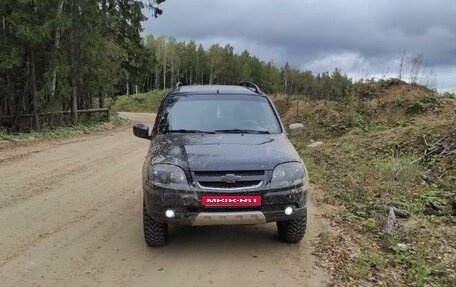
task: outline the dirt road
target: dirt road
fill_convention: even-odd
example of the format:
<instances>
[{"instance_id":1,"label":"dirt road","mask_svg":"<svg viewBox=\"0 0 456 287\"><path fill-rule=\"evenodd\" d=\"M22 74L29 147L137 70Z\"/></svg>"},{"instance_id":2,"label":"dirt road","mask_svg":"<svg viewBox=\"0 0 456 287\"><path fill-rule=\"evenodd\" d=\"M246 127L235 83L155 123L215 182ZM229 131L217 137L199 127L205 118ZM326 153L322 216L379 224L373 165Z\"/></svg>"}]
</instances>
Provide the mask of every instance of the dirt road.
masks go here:
<instances>
[{"instance_id":1,"label":"dirt road","mask_svg":"<svg viewBox=\"0 0 456 287\"><path fill-rule=\"evenodd\" d=\"M133 137L130 127L116 131L57 142L35 144L31 146L0 150L0 286L205 286L324 286L327 278L317 266L313 256L311 242L320 231L324 229L322 220L313 206L310 210L310 225L304 241L297 245L287 245L276 239L275 224L241 227L170 227L170 244L163 248L153 249L147 248L143 240L142 227L142 209L141 168L149 142ZM136 121L152 123L153 114L129 114L124 116Z\"/></svg>"}]
</instances>

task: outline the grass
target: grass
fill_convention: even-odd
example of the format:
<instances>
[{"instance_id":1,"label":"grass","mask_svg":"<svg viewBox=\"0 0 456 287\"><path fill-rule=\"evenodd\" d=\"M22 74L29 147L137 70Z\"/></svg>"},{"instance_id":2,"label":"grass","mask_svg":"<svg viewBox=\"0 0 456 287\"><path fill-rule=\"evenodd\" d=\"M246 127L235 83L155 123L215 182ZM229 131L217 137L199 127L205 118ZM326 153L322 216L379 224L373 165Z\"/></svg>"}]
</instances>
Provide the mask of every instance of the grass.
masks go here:
<instances>
[{"instance_id":1,"label":"grass","mask_svg":"<svg viewBox=\"0 0 456 287\"><path fill-rule=\"evenodd\" d=\"M148 93L128 96L121 96L110 99L110 106L113 111L132 112L157 112L160 104L163 99L168 92L164 90L156 90Z\"/></svg>"},{"instance_id":2,"label":"grass","mask_svg":"<svg viewBox=\"0 0 456 287\"><path fill-rule=\"evenodd\" d=\"M366 249L360 254L354 258L353 262L345 267L342 272L344 278L361 279L372 277L374 273L380 269L384 268L387 263L383 256L374 249Z\"/></svg>"},{"instance_id":3,"label":"grass","mask_svg":"<svg viewBox=\"0 0 456 287\"><path fill-rule=\"evenodd\" d=\"M132 112L157 112L159 106L167 91L159 91L153 91L148 93L131 96L120 96L111 99L109 105L113 112L113 116L110 123L106 123L95 119L83 121L77 125L68 127L48 128L39 132L15 133L11 133L0 130L0 142L7 142L11 143L16 142L24 142L63 138L93 133L94 132L106 130L122 125L125 121L116 115L118 111Z\"/></svg>"},{"instance_id":4,"label":"grass","mask_svg":"<svg viewBox=\"0 0 456 287\"><path fill-rule=\"evenodd\" d=\"M419 114L433 109L437 109L441 107L441 98L431 95L429 95L422 98L416 99L400 98L393 102L394 105L405 108L407 114Z\"/></svg>"},{"instance_id":5,"label":"grass","mask_svg":"<svg viewBox=\"0 0 456 287\"><path fill-rule=\"evenodd\" d=\"M86 120L75 126L44 129L40 132L12 133L0 130L0 141L11 142L21 142L63 138L91 133L105 130L122 125L125 121L116 115L118 111L130 112L157 112L159 106L167 91L157 90L144 94L140 94L132 96L121 96L110 99L109 106L113 112L113 117L111 123L106 123L95 120Z\"/></svg>"},{"instance_id":6,"label":"grass","mask_svg":"<svg viewBox=\"0 0 456 287\"><path fill-rule=\"evenodd\" d=\"M398 185L407 184L411 184L419 182L421 175L422 170L420 166L416 162L418 156L410 155L400 155L396 156L387 156L374 158L372 161L373 166L377 173L389 183L393 183Z\"/></svg>"},{"instance_id":7,"label":"grass","mask_svg":"<svg viewBox=\"0 0 456 287\"><path fill-rule=\"evenodd\" d=\"M125 121L119 117L115 114L114 114L110 123L94 120L87 120L82 122L77 125L69 127L61 127L50 129L45 129L39 132L34 131L25 133L11 133L4 131L0 131L0 141L4 141L12 143L22 142L26 142L57 139L66 138L79 135L89 134L94 132L107 130L116 127L123 125Z\"/></svg>"},{"instance_id":8,"label":"grass","mask_svg":"<svg viewBox=\"0 0 456 287\"><path fill-rule=\"evenodd\" d=\"M447 176L432 184L422 181L422 174L430 167L417 161L420 146L410 147L401 150L406 144L400 138L401 134L398 129L394 145L388 140L375 137L368 139L363 135L335 137L318 149L303 148L303 144L297 146L308 167L312 180L323 191L324 204L344 207L337 216L344 219L340 224L344 231L354 237L360 237L367 242L376 242L379 247L375 248L360 243L361 254L347 261L343 270L339 272L339 280L345 281L349 278L362 285L368 284L364 279L372 277L389 285L402 286L424 286L429 283L438 286L455 286L456 280L453 271L455 261L448 260L443 263L430 255L437 253L439 257L455 257L456 220L452 218L442 221L436 221L432 218L423 214L425 207L430 203L448 204L445 200L445 187L451 178ZM392 205L397 206L411 213L413 220L419 220L419 225L410 220L400 220L400 227L394 237L394 244L403 243L414 247L411 252L401 252L391 246L382 247L382 238L381 231L386 215L385 208ZM384 272L394 274L401 279L397 283L381 276L377 269L379 265ZM444 250L436 249L435 242L445 242L454 247ZM437 276L433 276L431 271L435 269L448 270ZM394 149L388 148L391 143ZM330 253L323 255L332 257ZM447 166L450 170L455 167Z\"/></svg>"}]
</instances>

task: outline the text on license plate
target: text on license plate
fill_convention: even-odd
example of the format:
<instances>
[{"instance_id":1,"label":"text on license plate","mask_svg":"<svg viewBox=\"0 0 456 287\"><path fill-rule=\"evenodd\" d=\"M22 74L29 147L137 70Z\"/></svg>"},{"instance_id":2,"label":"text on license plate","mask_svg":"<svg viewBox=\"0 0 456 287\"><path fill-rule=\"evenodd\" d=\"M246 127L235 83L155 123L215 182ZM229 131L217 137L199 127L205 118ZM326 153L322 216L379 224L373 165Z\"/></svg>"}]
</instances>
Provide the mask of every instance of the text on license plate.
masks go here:
<instances>
[{"instance_id":1,"label":"text on license plate","mask_svg":"<svg viewBox=\"0 0 456 287\"><path fill-rule=\"evenodd\" d=\"M246 207L261 206L262 202L262 197L259 195L249 195L245 196L239 195L230 196L220 195L213 196L202 196L202 205L205 207Z\"/></svg>"}]
</instances>

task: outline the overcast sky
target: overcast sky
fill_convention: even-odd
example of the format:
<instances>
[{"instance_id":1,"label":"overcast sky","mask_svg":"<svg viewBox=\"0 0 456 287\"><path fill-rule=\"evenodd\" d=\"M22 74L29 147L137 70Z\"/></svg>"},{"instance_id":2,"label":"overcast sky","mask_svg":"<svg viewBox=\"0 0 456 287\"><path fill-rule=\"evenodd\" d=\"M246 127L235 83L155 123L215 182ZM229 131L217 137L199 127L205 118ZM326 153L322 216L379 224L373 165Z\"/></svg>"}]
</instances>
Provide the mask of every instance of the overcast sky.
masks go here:
<instances>
[{"instance_id":1,"label":"overcast sky","mask_svg":"<svg viewBox=\"0 0 456 287\"><path fill-rule=\"evenodd\" d=\"M337 67L355 79L367 77L397 76L401 51L406 51L410 57L422 53L427 66L427 71L435 74L438 90L456 91L456 0L231 0L168 0L160 6L165 10L163 15L157 19L149 19L145 24L145 34L172 36L179 40L194 40L202 43L206 47L216 43L233 45L238 53L245 49L265 61L273 60L277 65L282 65L287 61L295 67L316 72L331 71Z\"/></svg>"}]
</instances>

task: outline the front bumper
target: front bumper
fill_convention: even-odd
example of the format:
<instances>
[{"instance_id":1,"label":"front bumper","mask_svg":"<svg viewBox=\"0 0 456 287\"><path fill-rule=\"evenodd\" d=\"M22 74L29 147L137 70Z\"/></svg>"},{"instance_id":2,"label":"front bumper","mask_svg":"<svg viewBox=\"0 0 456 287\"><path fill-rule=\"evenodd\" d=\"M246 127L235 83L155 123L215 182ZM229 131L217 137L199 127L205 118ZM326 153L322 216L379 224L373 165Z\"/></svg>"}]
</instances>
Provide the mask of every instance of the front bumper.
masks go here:
<instances>
[{"instance_id":1,"label":"front bumper","mask_svg":"<svg viewBox=\"0 0 456 287\"><path fill-rule=\"evenodd\" d=\"M252 192L215 193L210 191L199 190L191 191L182 191L170 190L152 186L145 186L144 193L145 206L148 214L156 221L162 223L171 223L196 226L203 225L251 224L291 220L296 219L306 214L306 204L308 191L307 187L298 187L290 189L274 191L264 190ZM217 207L203 207L201 203L201 197L204 195L262 195L262 206L249 208ZM165 210L172 209L175 213L175 217L171 219L165 216ZM295 211L290 215L285 215L284 211L287 206L292 206Z\"/></svg>"}]
</instances>

